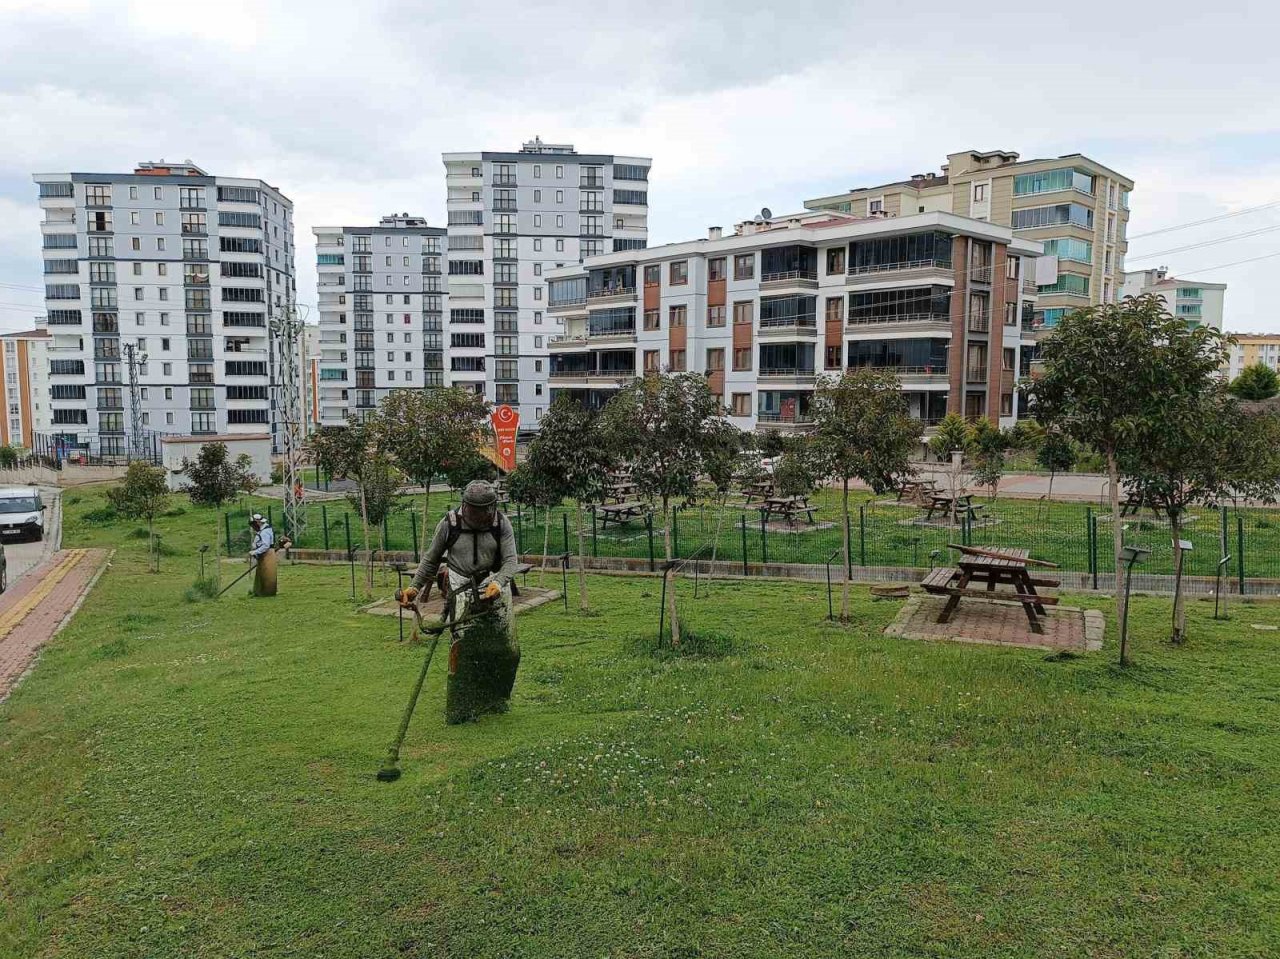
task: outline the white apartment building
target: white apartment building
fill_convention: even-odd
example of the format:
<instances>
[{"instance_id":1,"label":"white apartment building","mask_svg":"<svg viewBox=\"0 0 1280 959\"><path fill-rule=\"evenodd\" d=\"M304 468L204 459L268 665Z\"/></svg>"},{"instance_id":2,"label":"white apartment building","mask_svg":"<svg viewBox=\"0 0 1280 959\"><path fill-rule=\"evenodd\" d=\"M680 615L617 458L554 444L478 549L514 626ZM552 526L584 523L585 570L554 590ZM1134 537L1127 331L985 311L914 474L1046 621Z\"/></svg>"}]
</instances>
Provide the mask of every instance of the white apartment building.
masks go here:
<instances>
[{"instance_id":1,"label":"white apartment building","mask_svg":"<svg viewBox=\"0 0 1280 959\"><path fill-rule=\"evenodd\" d=\"M443 269L447 238L445 229L428 225L426 219L406 213L382 217L376 226L313 227L316 238L319 311L319 357L315 406L319 425L343 425L349 416L365 417L391 389L446 386L443 322L446 296Z\"/></svg>"},{"instance_id":2,"label":"white apartment building","mask_svg":"<svg viewBox=\"0 0 1280 959\"><path fill-rule=\"evenodd\" d=\"M571 145L546 144L535 138L516 152L445 153L448 219L447 267L448 283L447 325L443 332L443 384L464 385L484 395L489 401L519 407L523 428L534 429L550 400L547 379L551 336L561 331L548 314L544 278L550 271L591 257L640 251L647 245L647 227L649 158L577 153Z\"/></svg>"},{"instance_id":3,"label":"white apartment building","mask_svg":"<svg viewBox=\"0 0 1280 959\"><path fill-rule=\"evenodd\" d=\"M49 390L48 355L49 335L40 317L35 329L0 335L0 386L4 415L0 419L0 443L33 449L34 434L46 432L50 429L51 405Z\"/></svg>"},{"instance_id":4,"label":"white apartment building","mask_svg":"<svg viewBox=\"0 0 1280 959\"><path fill-rule=\"evenodd\" d=\"M1186 321L1190 326L1202 325L1223 331L1223 313L1226 284L1195 281L1184 281L1170 275L1166 266L1160 268L1124 273L1122 296L1156 295L1163 301L1168 312Z\"/></svg>"},{"instance_id":5,"label":"white apartment building","mask_svg":"<svg viewBox=\"0 0 1280 959\"><path fill-rule=\"evenodd\" d=\"M127 345L146 360L135 365L142 427L154 433L206 434L277 433L276 398L278 355L269 324L272 315L294 308L296 294L292 204L278 189L261 180L213 176L191 162L172 163L143 162L131 173L56 173L35 175L44 220L41 227L44 258L52 430L60 443L112 455L126 452L132 421Z\"/></svg>"},{"instance_id":6,"label":"white apartment building","mask_svg":"<svg viewBox=\"0 0 1280 959\"><path fill-rule=\"evenodd\" d=\"M706 239L602 255L548 274L548 312L566 325L550 342L549 386L553 395L565 392L592 406L602 406L621 386L647 371L703 372L739 428L806 426L817 377L855 367L888 368L898 373L913 416L930 426L951 411L1008 425L1015 422L1023 322L1037 307L1036 264L1044 245L996 224L938 211L874 219L827 212L748 221L729 237L714 227Z\"/></svg>"}]
</instances>

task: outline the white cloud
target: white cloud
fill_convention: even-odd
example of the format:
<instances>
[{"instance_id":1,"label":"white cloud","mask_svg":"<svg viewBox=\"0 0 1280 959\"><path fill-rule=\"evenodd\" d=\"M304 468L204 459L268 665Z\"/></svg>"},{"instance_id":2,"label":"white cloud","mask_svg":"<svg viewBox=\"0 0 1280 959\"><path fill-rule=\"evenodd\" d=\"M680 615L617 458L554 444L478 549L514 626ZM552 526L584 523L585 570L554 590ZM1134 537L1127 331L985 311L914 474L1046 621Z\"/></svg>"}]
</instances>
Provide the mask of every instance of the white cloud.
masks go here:
<instances>
[{"instance_id":1,"label":"white cloud","mask_svg":"<svg viewBox=\"0 0 1280 959\"><path fill-rule=\"evenodd\" d=\"M784 6L748 2L544 3L492 0L481 9L395 0L364 3L225 0L215 4L135 0L104 10L98 2L36 4L0 3L0 283L41 286L33 171L129 169L138 159L189 158L215 173L263 177L296 201L300 299L315 301L311 225L370 222L383 213L407 210L444 222L443 151L513 148L535 134L585 150L652 156L651 232L654 243L686 238L770 208L796 209L805 198L937 168L950 150L1003 148L1033 156L1083 152L1135 178L1133 233L1280 198L1280 168L1270 159L1280 138L1280 102L1266 86L1277 13L1253 5L1079 1L1065 8L961 8L935 0L873 8L796 0ZM1280 329L1262 292L1273 262L1227 270L1229 325ZM1178 270L1224 263L1280 248L1280 239L1263 236L1170 262ZM1179 242L1231 233L1227 225L1171 234ZM1186 62L1188 38L1230 38L1230 43L1196 42L1194 70ZM0 326L19 323L16 314L0 312Z\"/></svg>"}]
</instances>

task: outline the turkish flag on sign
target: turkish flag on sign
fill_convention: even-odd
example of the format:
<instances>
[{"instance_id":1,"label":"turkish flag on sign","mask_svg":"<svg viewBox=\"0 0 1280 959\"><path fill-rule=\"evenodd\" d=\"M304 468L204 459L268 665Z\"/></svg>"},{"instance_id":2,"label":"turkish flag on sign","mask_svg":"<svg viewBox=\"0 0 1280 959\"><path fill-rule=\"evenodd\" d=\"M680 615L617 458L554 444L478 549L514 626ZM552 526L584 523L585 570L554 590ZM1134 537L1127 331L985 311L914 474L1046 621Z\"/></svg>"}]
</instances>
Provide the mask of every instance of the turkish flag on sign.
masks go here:
<instances>
[{"instance_id":1,"label":"turkish flag on sign","mask_svg":"<svg viewBox=\"0 0 1280 959\"><path fill-rule=\"evenodd\" d=\"M491 416L491 420L497 439L497 453L503 469L509 472L516 467L516 438L519 419L518 413L508 405L501 405L496 408Z\"/></svg>"}]
</instances>

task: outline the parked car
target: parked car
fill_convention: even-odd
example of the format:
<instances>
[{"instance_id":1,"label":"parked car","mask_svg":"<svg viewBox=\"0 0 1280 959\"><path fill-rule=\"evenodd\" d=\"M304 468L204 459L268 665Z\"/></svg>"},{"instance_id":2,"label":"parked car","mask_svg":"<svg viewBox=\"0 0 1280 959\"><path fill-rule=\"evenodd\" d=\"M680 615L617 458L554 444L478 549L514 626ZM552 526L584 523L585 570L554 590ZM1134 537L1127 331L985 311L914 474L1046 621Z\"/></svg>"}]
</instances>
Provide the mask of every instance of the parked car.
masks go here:
<instances>
[{"instance_id":1,"label":"parked car","mask_svg":"<svg viewBox=\"0 0 1280 959\"><path fill-rule=\"evenodd\" d=\"M39 542L43 536L44 512L47 508L41 499L39 490L33 487L0 488L0 537L29 538Z\"/></svg>"}]
</instances>

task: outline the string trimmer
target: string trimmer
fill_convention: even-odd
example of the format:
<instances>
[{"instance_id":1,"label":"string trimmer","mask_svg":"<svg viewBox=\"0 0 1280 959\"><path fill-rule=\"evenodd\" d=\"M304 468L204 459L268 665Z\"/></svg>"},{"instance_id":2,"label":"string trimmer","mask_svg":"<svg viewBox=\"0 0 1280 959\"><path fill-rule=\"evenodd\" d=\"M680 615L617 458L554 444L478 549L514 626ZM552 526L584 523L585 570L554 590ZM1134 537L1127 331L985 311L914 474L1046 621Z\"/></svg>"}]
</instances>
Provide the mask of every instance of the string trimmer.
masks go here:
<instances>
[{"instance_id":1,"label":"string trimmer","mask_svg":"<svg viewBox=\"0 0 1280 959\"><path fill-rule=\"evenodd\" d=\"M414 642L421 632L434 636L403 715L398 729L376 778L383 782L392 782L401 777L401 771L398 766L400 750L405 737L435 651L441 636L446 629L462 625L482 615L486 611L480 607L478 580L472 576L467 588L472 601L467 605L476 610L460 618L456 617L456 604L446 602L445 611L438 622L426 625L422 622L420 605L416 600L412 606L414 624L410 641ZM400 602L403 592L397 589L396 598Z\"/></svg>"}]
</instances>

